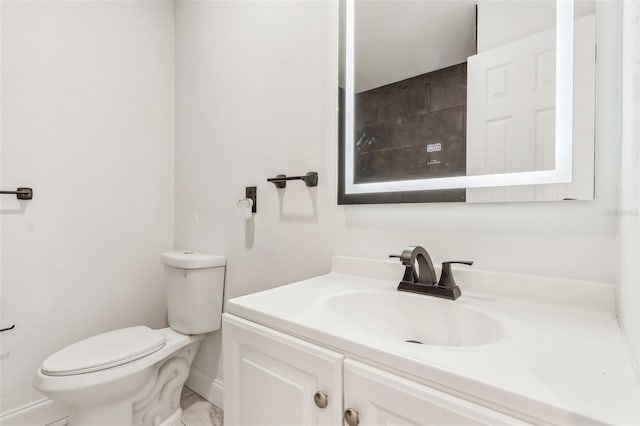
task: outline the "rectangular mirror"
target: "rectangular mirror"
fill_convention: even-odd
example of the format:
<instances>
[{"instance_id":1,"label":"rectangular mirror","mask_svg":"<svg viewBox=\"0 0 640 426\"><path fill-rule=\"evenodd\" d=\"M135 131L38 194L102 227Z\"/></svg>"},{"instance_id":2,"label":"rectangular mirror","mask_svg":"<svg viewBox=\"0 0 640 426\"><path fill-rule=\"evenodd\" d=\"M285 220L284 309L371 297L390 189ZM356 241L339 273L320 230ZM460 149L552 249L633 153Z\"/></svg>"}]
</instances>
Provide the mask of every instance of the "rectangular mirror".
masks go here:
<instances>
[{"instance_id":1,"label":"rectangular mirror","mask_svg":"<svg viewBox=\"0 0 640 426\"><path fill-rule=\"evenodd\" d=\"M341 0L340 7L339 204L407 202L491 202L593 199L595 87L595 2L563 0L465 0L447 1Z\"/></svg>"}]
</instances>

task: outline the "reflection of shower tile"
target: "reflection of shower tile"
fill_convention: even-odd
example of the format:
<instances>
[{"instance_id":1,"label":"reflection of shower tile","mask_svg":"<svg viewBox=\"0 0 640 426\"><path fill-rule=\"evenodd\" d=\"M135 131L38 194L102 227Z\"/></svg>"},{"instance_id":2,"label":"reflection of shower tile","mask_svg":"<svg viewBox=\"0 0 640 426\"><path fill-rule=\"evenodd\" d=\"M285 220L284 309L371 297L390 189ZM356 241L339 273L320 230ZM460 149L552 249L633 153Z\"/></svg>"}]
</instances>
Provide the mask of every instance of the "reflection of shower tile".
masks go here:
<instances>
[{"instance_id":1,"label":"reflection of shower tile","mask_svg":"<svg viewBox=\"0 0 640 426\"><path fill-rule=\"evenodd\" d=\"M354 156L355 182L359 183L409 179L466 175L466 63L455 66L425 74L365 92L356 95L355 139L356 145ZM464 189L444 191L443 196L464 199ZM428 144L439 144L440 151L428 152Z\"/></svg>"},{"instance_id":2,"label":"reflection of shower tile","mask_svg":"<svg viewBox=\"0 0 640 426\"><path fill-rule=\"evenodd\" d=\"M378 150L382 149L406 146L409 142L410 130L405 121L401 121L396 123L385 123L378 126L379 138L374 148Z\"/></svg>"},{"instance_id":3,"label":"reflection of shower tile","mask_svg":"<svg viewBox=\"0 0 640 426\"><path fill-rule=\"evenodd\" d=\"M466 105L467 88L466 63L464 63L430 73L431 79L431 111L435 111L449 108L461 105Z\"/></svg>"},{"instance_id":4,"label":"reflection of shower tile","mask_svg":"<svg viewBox=\"0 0 640 426\"><path fill-rule=\"evenodd\" d=\"M418 115L428 113L431 108L430 83L428 79L423 76L419 76L411 80L410 87L408 92L407 101L408 112L412 115Z\"/></svg>"},{"instance_id":5,"label":"reflection of shower tile","mask_svg":"<svg viewBox=\"0 0 640 426\"><path fill-rule=\"evenodd\" d=\"M375 128L367 127L356 130L355 134L356 148L359 152L369 152L384 149L405 147L415 145L423 145L429 143L451 143L464 141L464 106L460 106L450 109L418 115L408 116L396 123L380 123Z\"/></svg>"},{"instance_id":6,"label":"reflection of shower tile","mask_svg":"<svg viewBox=\"0 0 640 426\"><path fill-rule=\"evenodd\" d=\"M452 108L439 111L431 112L427 114L410 117L406 126L411 130L411 138L407 145L414 145L428 143L436 143L440 142L447 143L464 141L464 106L457 106Z\"/></svg>"},{"instance_id":7,"label":"reflection of shower tile","mask_svg":"<svg viewBox=\"0 0 640 426\"><path fill-rule=\"evenodd\" d=\"M364 152L369 151L375 149L374 146L378 140L377 127L375 126L368 126L354 130L354 144L356 152Z\"/></svg>"},{"instance_id":8,"label":"reflection of shower tile","mask_svg":"<svg viewBox=\"0 0 640 426\"><path fill-rule=\"evenodd\" d=\"M368 126L375 125L377 121L377 104L379 96L376 90L359 93L354 98L354 127L357 128Z\"/></svg>"},{"instance_id":9,"label":"reflection of shower tile","mask_svg":"<svg viewBox=\"0 0 640 426\"><path fill-rule=\"evenodd\" d=\"M359 153L355 157L355 179L357 183L375 182L389 180L459 176L465 175L466 169L464 154L464 143L454 143L443 146L442 151L436 152L427 152L427 145L421 145Z\"/></svg>"},{"instance_id":10,"label":"reflection of shower tile","mask_svg":"<svg viewBox=\"0 0 640 426\"><path fill-rule=\"evenodd\" d=\"M377 124L384 123L391 124L396 123L411 112L408 109L408 93L409 95L408 85L404 82L399 82L394 84L385 86L375 90L379 90L378 98L377 119Z\"/></svg>"}]
</instances>

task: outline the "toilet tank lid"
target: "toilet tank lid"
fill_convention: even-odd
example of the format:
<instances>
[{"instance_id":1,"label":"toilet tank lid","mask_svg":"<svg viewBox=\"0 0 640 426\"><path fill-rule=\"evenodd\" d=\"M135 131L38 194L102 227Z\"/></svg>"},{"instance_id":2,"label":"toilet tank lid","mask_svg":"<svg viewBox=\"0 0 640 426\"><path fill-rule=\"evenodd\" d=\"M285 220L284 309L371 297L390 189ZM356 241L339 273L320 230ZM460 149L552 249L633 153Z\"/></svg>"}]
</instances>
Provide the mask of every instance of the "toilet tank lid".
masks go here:
<instances>
[{"instance_id":1,"label":"toilet tank lid","mask_svg":"<svg viewBox=\"0 0 640 426\"><path fill-rule=\"evenodd\" d=\"M185 250L174 251L166 252L162 254L162 263L165 265L185 269L197 269L218 267L222 267L226 265L226 259L224 256Z\"/></svg>"}]
</instances>

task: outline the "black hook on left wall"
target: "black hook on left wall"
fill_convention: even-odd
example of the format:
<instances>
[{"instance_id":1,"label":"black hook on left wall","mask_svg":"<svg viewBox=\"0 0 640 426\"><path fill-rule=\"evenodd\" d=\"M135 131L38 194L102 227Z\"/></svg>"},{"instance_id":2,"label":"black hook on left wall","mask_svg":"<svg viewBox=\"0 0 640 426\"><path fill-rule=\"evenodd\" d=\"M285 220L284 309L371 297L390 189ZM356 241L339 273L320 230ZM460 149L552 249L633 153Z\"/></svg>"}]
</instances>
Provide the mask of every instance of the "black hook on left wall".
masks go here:
<instances>
[{"instance_id":1,"label":"black hook on left wall","mask_svg":"<svg viewBox=\"0 0 640 426\"><path fill-rule=\"evenodd\" d=\"M13 329L15 328L15 324L13 324L13 325L7 328L4 328L0 329L0 332L8 331Z\"/></svg>"}]
</instances>

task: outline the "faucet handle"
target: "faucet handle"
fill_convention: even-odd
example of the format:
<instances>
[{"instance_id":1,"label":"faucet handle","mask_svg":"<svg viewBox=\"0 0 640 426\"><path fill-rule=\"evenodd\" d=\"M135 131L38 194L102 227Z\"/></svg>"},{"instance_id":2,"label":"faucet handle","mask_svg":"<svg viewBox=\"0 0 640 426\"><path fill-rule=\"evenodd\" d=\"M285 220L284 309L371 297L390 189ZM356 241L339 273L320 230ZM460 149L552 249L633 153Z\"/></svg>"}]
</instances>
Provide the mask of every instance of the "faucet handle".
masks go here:
<instances>
[{"instance_id":1,"label":"faucet handle","mask_svg":"<svg viewBox=\"0 0 640 426\"><path fill-rule=\"evenodd\" d=\"M442 267L441 276L438 285L439 287L456 288L457 286L453 274L451 270L451 264L464 264L469 266L473 265L473 261L447 261L442 263Z\"/></svg>"},{"instance_id":2,"label":"faucet handle","mask_svg":"<svg viewBox=\"0 0 640 426\"><path fill-rule=\"evenodd\" d=\"M441 263L443 264L441 265L458 264L463 264L471 266L475 262L471 261L446 261Z\"/></svg>"}]
</instances>

